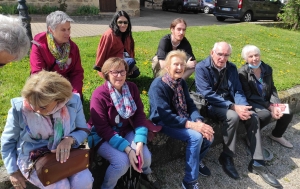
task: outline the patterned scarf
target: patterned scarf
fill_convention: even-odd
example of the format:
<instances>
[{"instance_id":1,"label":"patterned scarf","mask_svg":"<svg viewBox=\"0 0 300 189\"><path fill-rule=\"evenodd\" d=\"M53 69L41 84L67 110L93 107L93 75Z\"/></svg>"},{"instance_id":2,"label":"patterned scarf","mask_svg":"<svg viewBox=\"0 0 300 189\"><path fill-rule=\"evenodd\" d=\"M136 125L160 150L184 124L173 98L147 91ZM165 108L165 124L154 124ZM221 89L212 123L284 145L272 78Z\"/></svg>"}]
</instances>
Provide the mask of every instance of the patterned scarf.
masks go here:
<instances>
[{"instance_id":1,"label":"patterned scarf","mask_svg":"<svg viewBox=\"0 0 300 189\"><path fill-rule=\"evenodd\" d=\"M47 37L48 48L53 56L54 56L56 60L56 65L57 63L60 69L60 70L67 69L69 65L67 63L68 57L69 59L70 47L70 42L65 43L61 46L63 47L58 46L55 42L53 36L50 32L47 32L46 38Z\"/></svg>"},{"instance_id":2,"label":"patterned scarf","mask_svg":"<svg viewBox=\"0 0 300 189\"><path fill-rule=\"evenodd\" d=\"M174 92L173 100L173 104L176 110L180 117L184 117L188 119L189 115L187 111L187 106L183 89L181 84L180 84L182 79L173 80L170 76L169 73L167 73L162 77L162 81L166 83Z\"/></svg>"},{"instance_id":3,"label":"patterned scarf","mask_svg":"<svg viewBox=\"0 0 300 189\"><path fill-rule=\"evenodd\" d=\"M107 83L109 90L110 96L113 102L116 109L119 114L123 119L127 119L134 114L137 108L135 103L133 99L129 90L129 88L126 82L124 84L122 87L122 94L119 93L118 90L113 87L109 81L107 81Z\"/></svg>"},{"instance_id":4,"label":"patterned scarf","mask_svg":"<svg viewBox=\"0 0 300 189\"><path fill-rule=\"evenodd\" d=\"M23 118L26 124L25 130L29 133L31 138L40 140L41 139L48 140L48 150L52 150L56 149L62 138L70 133L70 118L68 110L65 104L68 102L59 103L53 110L49 115L52 115L54 124L52 124L50 116L44 116L33 111L33 110L27 100L24 99L22 108Z\"/></svg>"}]
</instances>

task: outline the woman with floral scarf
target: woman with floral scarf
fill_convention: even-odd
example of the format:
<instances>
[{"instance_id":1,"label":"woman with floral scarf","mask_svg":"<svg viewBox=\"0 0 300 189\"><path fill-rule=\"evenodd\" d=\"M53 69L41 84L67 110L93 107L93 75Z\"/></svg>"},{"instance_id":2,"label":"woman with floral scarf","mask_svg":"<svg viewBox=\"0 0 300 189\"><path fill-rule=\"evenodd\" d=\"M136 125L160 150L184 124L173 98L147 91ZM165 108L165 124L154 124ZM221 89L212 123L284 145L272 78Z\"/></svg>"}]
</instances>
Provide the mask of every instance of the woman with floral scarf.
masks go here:
<instances>
[{"instance_id":1,"label":"woman with floral scarf","mask_svg":"<svg viewBox=\"0 0 300 189\"><path fill-rule=\"evenodd\" d=\"M104 84L95 89L92 95L90 105L90 116L89 124L92 125L101 139L97 150L98 154L110 162L110 164L106 171L103 183L102 184L101 189L113 189L116 185L120 177L125 174L130 166L138 172L156 188L160 188L157 180L154 176L150 167L151 163L151 154L147 146L147 134L148 130L145 126L146 122L146 117L138 88L134 83L125 81L128 68L127 64L122 58L113 57L105 61L102 67L102 73L106 81ZM138 166L138 160L137 156L140 156L140 170Z\"/></svg>"},{"instance_id":2,"label":"woman with floral scarf","mask_svg":"<svg viewBox=\"0 0 300 189\"><path fill-rule=\"evenodd\" d=\"M209 169L201 162L207 152L213 140L213 136L214 132L211 126L208 125L203 122L203 118L199 113L193 101L190 97L187 85L184 79L182 79L186 66L186 52L179 50L174 50L169 52L165 60L165 68L160 71L160 76L153 81L150 87L148 95L150 102L150 118L153 122L162 126L162 132L171 137L182 141L187 142L186 154L185 173L182 183L182 187L185 189L198 189L198 179L199 173L204 176L208 176L211 174Z\"/></svg>"},{"instance_id":3,"label":"woman with floral scarf","mask_svg":"<svg viewBox=\"0 0 300 189\"><path fill-rule=\"evenodd\" d=\"M71 31L71 27L70 23L74 21L65 13L61 11L56 11L49 14L46 19L47 31L37 34L34 38L31 52L30 56L30 60L31 74L37 73L41 71L41 70L54 71L62 75L69 80L73 88L73 93L79 93L82 98L83 75L84 71L81 64L81 60L79 50L77 46L70 38Z\"/></svg>"},{"instance_id":4,"label":"woman with floral scarf","mask_svg":"<svg viewBox=\"0 0 300 189\"><path fill-rule=\"evenodd\" d=\"M8 173L10 174L10 180L14 188L21 189L26 188L26 179L39 188L52 189L58 188L71 189L91 189L93 184L93 178L88 168L71 176L45 187L38 178L35 170L29 171L31 166L35 159L34 152L41 151L45 152L50 151L56 154L57 161L61 163L68 161L71 148L77 148L86 138L89 131L87 127L81 101L78 95L72 94L72 87L67 79L54 72L42 71L31 76L27 81L21 92L22 97L11 99L12 108L8 111L7 121L1 139L1 152L3 161Z\"/></svg>"}]
</instances>

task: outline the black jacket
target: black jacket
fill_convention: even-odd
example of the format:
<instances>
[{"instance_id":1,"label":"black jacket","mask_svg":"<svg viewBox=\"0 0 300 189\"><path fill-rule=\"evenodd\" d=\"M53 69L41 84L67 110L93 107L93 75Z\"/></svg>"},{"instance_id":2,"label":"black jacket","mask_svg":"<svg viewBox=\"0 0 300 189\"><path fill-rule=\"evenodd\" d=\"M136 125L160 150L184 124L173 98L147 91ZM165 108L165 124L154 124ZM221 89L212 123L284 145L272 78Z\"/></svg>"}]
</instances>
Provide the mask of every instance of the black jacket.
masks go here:
<instances>
[{"instance_id":1,"label":"black jacket","mask_svg":"<svg viewBox=\"0 0 300 189\"><path fill-rule=\"evenodd\" d=\"M241 68L238 69L240 82L241 82L243 90L247 99L248 103L253 106L254 104L258 104L268 109L269 105L275 103L280 103L280 99L279 99L276 87L274 85L272 73L272 68L268 65L263 62L262 62L260 66L263 74L263 79L264 85L265 85L263 89L265 93L265 100L264 98L258 91L255 76L252 69L248 67L248 63L244 64Z\"/></svg>"}]
</instances>

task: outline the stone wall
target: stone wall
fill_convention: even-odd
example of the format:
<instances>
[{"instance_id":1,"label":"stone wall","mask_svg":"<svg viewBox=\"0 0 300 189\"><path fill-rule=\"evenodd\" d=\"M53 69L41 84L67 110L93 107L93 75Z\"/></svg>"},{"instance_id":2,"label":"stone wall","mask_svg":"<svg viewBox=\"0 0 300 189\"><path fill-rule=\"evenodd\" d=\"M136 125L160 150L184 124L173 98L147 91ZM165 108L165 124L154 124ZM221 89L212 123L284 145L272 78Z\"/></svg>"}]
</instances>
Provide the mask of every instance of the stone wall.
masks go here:
<instances>
[{"instance_id":1,"label":"stone wall","mask_svg":"<svg viewBox=\"0 0 300 189\"><path fill-rule=\"evenodd\" d=\"M125 11L131 16L139 17L140 15L140 0L116 0L117 11L123 10Z\"/></svg>"},{"instance_id":2,"label":"stone wall","mask_svg":"<svg viewBox=\"0 0 300 189\"><path fill-rule=\"evenodd\" d=\"M154 9L160 10L163 8L161 7L162 5L163 0L148 0L154 2L152 3L151 3L147 1L145 1L145 8Z\"/></svg>"}]
</instances>

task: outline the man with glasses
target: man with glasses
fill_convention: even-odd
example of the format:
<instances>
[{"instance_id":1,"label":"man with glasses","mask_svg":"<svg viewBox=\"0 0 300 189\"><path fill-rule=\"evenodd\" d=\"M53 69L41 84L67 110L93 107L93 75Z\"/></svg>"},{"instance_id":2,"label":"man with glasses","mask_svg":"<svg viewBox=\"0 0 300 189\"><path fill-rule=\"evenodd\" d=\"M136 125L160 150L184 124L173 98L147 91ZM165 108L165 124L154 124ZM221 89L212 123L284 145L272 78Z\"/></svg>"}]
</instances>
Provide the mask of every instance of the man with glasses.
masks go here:
<instances>
[{"instance_id":1,"label":"man with glasses","mask_svg":"<svg viewBox=\"0 0 300 189\"><path fill-rule=\"evenodd\" d=\"M208 102L208 116L214 119L222 122L222 126L221 130L223 137L223 151L219 157L219 161L225 173L232 178L239 179L240 177L234 165L233 158L235 154L236 138L236 133L240 120L244 123L247 133L247 138L250 143L250 150L252 157L248 167L249 171L260 175L265 182L275 187L281 187L281 186L274 176L270 174L265 166L264 159L262 151L261 142L260 123L257 114L251 110L252 107L248 104L240 83L237 68L234 64L228 61L228 59L232 51L231 45L225 42L216 42L212 50L209 57L197 64L195 70L196 76L196 91L204 95Z\"/></svg>"},{"instance_id":2,"label":"man with glasses","mask_svg":"<svg viewBox=\"0 0 300 189\"><path fill-rule=\"evenodd\" d=\"M27 54L30 47L30 41L27 35L26 34L26 29L24 28L20 19L6 16L0 14L0 64L0 68L4 66L8 63L14 61L20 60Z\"/></svg>"}]
</instances>

